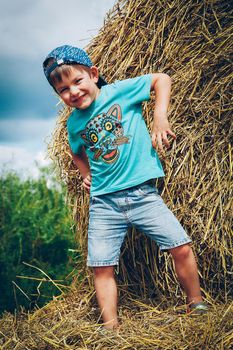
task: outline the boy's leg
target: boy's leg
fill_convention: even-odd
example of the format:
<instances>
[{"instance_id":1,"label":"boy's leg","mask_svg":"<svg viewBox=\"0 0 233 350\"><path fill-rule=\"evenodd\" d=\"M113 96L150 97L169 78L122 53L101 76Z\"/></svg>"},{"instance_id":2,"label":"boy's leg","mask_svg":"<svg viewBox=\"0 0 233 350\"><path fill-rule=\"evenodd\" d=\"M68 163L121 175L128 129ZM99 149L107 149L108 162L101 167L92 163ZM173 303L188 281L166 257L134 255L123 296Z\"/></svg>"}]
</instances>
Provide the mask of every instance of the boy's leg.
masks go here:
<instances>
[{"instance_id":1,"label":"boy's leg","mask_svg":"<svg viewBox=\"0 0 233 350\"><path fill-rule=\"evenodd\" d=\"M93 268L95 289L98 302L102 314L102 318L106 328L115 328L118 326L117 313L117 288L114 273L114 267L118 264L121 246L127 233L129 224L124 213L125 207L125 192L119 191L117 192L111 193L94 197L91 198L89 213L88 244L88 250L87 265Z\"/></svg>"},{"instance_id":2,"label":"boy's leg","mask_svg":"<svg viewBox=\"0 0 233 350\"><path fill-rule=\"evenodd\" d=\"M105 328L109 328L112 329L118 327L117 310L117 287L114 274L114 266L104 266L100 267L93 267L94 275L94 282L98 303L102 313L102 317L105 324Z\"/></svg>"},{"instance_id":3,"label":"boy's leg","mask_svg":"<svg viewBox=\"0 0 233 350\"><path fill-rule=\"evenodd\" d=\"M157 242L161 250L168 250L172 255L174 259L176 272L179 280L187 296L187 303L196 303L202 301L197 266L192 249L189 244L191 240L177 219L165 204L154 185L146 183L137 188L132 195L130 203L131 207L131 216L133 219L134 226L140 231L145 233ZM175 248L169 248L175 246Z\"/></svg>"},{"instance_id":4,"label":"boy's leg","mask_svg":"<svg viewBox=\"0 0 233 350\"><path fill-rule=\"evenodd\" d=\"M174 260L176 272L178 277L178 279L186 294L187 298L187 303L196 303L202 301L202 297L201 295L199 279L196 261L191 247L187 244L180 246L169 250Z\"/></svg>"}]
</instances>

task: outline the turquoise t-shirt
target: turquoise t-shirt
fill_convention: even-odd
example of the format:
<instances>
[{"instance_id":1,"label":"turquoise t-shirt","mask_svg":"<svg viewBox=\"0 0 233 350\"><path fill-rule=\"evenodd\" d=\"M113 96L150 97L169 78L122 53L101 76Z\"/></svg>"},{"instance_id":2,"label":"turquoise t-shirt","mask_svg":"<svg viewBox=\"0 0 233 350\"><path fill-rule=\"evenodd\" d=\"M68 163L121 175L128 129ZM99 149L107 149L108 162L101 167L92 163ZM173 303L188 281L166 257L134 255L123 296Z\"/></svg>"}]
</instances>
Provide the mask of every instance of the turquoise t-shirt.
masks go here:
<instances>
[{"instance_id":1,"label":"turquoise t-shirt","mask_svg":"<svg viewBox=\"0 0 233 350\"><path fill-rule=\"evenodd\" d=\"M137 185L150 179L164 176L163 169L157 154L152 145L150 136L146 125L142 115L142 102L150 99L150 89L152 76L149 74L134 78L115 82L111 84L103 86L97 99L85 110L74 109L67 122L69 144L73 153L78 154L84 146L89 160L92 178L91 191L91 195L95 196L113 192Z\"/></svg>"}]
</instances>

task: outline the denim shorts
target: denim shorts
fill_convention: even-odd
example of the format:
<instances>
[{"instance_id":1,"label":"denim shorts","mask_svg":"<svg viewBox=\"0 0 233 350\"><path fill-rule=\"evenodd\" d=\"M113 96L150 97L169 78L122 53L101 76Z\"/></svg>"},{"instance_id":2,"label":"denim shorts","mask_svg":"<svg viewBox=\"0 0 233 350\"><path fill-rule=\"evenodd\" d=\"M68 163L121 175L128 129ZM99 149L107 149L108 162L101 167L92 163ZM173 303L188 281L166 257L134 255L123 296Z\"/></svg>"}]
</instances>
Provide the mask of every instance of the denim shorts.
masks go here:
<instances>
[{"instance_id":1,"label":"denim shorts","mask_svg":"<svg viewBox=\"0 0 233 350\"><path fill-rule=\"evenodd\" d=\"M159 194L157 189L152 181L147 182L127 189L107 194L90 197L88 240L88 251L87 266L107 266L118 265L121 246L129 228L134 227L139 231L147 235L156 242L161 250L167 250L192 242L179 222L173 214L168 208Z\"/></svg>"}]
</instances>

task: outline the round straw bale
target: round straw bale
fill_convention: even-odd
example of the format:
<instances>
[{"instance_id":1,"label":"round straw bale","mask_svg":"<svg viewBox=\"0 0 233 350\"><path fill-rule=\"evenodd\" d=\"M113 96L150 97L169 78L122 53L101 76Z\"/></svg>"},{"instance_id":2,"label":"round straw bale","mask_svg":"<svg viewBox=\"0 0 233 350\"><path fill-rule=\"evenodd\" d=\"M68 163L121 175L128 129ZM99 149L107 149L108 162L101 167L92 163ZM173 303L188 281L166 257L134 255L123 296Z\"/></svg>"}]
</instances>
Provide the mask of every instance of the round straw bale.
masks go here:
<instances>
[{"instance_id":1,"label":"round straw bale","mask_svg":"<svg viewBox=\"0 0 233 350\"><path fill-rule=\"evenodd\" d=\"M194 250L197 256L202 286L207 295L226 301L229 297L230 283L230 268L232 260L232 245L231 224L232 206L231 191L232 157L230 139L232 130L231 117L232 110L230 88L232 81L232 65L231 61L232 41L231 3L226 0L204 1L168 0L143 0L131 1L119 0L106 17L104 25L97 36L93 39L87 49L94 63L109 83L117 79L123 79L153 72L164 72L170 75L173 83L169 119L177 138L165 155L161 157L166 175L163 181L158 181L158 186L164 200L180 221L193 240ZM160 253L154 243L138 232L130 232L122 248L120 266L119 281L130 287L136 293L152 297L163 294L169 297L180 295L170 255ZM71 110L65 106L60 112L55 130L49 148L49 154L57 166L60 177L67 185L69 203L73 208L73 213L78 223L77 240L85 255L86 250L88 215L88 196L83 192L80 176L72 160L67 140L66 122ZM144 104L144 117L150 130L152 120L155 97L153 95L151 101Z\"/></svg>"}]
</instances>

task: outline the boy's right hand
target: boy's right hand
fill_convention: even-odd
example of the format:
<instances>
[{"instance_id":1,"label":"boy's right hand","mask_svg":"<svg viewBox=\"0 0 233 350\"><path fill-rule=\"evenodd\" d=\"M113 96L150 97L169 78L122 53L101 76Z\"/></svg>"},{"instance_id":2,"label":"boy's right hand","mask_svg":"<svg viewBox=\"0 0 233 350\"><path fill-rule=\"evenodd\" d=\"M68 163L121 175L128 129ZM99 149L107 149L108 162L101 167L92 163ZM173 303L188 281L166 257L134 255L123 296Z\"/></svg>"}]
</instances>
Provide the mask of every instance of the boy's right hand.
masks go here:
<instances>
[{"instance_id":1,"label":"boy's right hand","mask_svg":"<svg viewBox=\"0 0 233 350\"><path fill-rule=\"evenodd\" d=\"M89 173L84 179L83 177L83 182L82 184L84 188L87 192L90 192L91 182L91 176Z\"/></svg>"}]
</instances>

